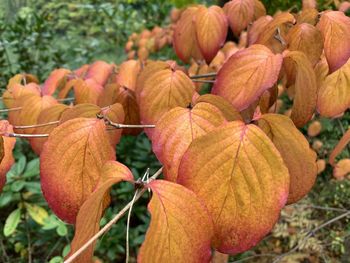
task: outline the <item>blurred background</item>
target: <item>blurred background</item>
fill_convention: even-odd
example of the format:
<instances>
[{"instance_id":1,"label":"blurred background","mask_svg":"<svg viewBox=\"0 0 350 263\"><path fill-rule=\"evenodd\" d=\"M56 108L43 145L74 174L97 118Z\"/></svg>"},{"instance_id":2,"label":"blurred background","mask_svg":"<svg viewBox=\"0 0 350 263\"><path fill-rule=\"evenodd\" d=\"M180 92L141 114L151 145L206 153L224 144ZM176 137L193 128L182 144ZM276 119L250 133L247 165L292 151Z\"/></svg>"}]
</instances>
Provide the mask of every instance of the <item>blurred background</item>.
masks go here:
<instances>
[{"instance_id":1,"label":"blurred background","mask_svg":"<svg viewBox=\"0 0 350 263\"><path fill-rule=\"evenodd\" d=\"M54 68L62 67L73 69L96 60L102 60L119 64L128 58L124 47L130 35L155 26L164 26L170 23L170 10L194 3L223 5L226 1L148 0L74 0L70 1L54 0L0 0L0 88L5 90L8 80L15 74L24 72L37 75L42 82ZM15 153L16 163L7 176L7 183L0 197L0 262L61 262L69 250L69 244L73 234L73 227L62 222L53 215L42 196L39 175L39 160L30 149L27 141L21 140L16 143ZM325 171L320 174L313 190L302 202L284 209L279 223L260 245L250 251L230 258L230 262L271 262L275 256L289 251L298 244L299 249L288 255L282 262L350 262L350 221L342 220L322 229L306 240L304 238L312 229L342 212L350 208L350 184L349 179L338 180L333 177L331 167L326 167ZM149 166L152 172L160 166L152 152L150 143L146 136L142 135L137 137L125 136L118 146L118 160L130 167L136 177L141 176ZM317 144L318 155L326 157L342 135L343 131L349 127L350 116L348 112L340 121L319 118L320 127L318 132L308 134L308 126L303 129L311 144ZM124 262L126 222L124 218L99 240L96 250L96 262ZM149 217L146 207L149 196L145 195L143 199L135 205L131 222L130 237L131 260L136 261L137 251L143 240L149 221ZM126 184L122 184L112 190L112 203L101 223L103 225L133 197L133 188ZM269 14L273 15L277 10L300 10L302 1L283 0L263 1ZM150 55L154 59L177 59L170 45L157 53ZM319 10L334 8L338 1L319 1ZM341 158L349 158L349 153L346 149L342 154ZM286 97L285 108L290 103Z\"/></svg>"}]
</instances>

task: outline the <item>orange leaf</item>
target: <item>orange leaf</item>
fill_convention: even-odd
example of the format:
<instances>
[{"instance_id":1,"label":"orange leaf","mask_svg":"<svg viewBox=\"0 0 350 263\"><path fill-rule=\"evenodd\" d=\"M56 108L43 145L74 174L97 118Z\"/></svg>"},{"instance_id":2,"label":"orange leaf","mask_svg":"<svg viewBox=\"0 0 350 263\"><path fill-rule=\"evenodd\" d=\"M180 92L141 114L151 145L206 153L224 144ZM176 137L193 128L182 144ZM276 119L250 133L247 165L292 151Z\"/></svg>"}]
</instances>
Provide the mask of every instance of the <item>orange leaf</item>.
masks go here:
<instances>
[{"instance_id":1,"label":"orange leaf","mask_svg":"<svg viewBox=\"0 0 350 263\"><path fill-rule=\"evenodd\" d=\"M2 96L3 100L4 103L7 108L12 108L18 98L24 95L33 94L40 96L40 86L35 83L30 83L24 86L16 83L12 85L11 89L5 91Z\"/></svg>"},{"instance_id":2,"label":"orange leaf","mask_svg":"<svg viewBox=\"0 0 350 263\"><path fill-rule=\"evenodd\" d=\"M264 114L258 121L259 127L269 136L281 155L289 171L290 177L290 184L288 200L289 204L296 202L305 196L310 190L314 184L317 175L316 154L310 147L308 142L304 136L295 126L289 118L283 115L275 114Z\"/></svg>"},{"instance_id":3,"label":"orange leaf","mask_svg":"<svg viewBox=\"0 0 350 263\"><path fill-rule=\"evenodd\" d=\"M37 120L37 124L43 124L55 121L59 121L62 114L65 110L69 109L70 108L66 105L62 104L56 104L44 109L43 109L39 115ZM33 150L36 154L40 155L41 152L44 144L47 140L47 138L31 138L33 139L29 139L29 141ZM58 122L57 124L49 125L48 126L36 127L33 132L35 134L50 134L53 129L58 126Z\"/></svg>"},{"instance_id":4,"label":"orange leaf","mask_svg":"<svg viewBox=\"0 0 350 263\"><path fill-rule=\"evenodd\" d=\"M331 74L326 77L318 91L317 109L319 113L323 116L328 117L333 117L343 113L350 105L350 92L347 91L350 85L350 58L343 66Z\"/></svg>"},{"instance_id":5,"label":"orange leaf","mask_svg":"<svg viewBox=\"0 0 350 263\"><path fill-rule=\"evenodd\" d=\"M318 121L313 121L309 126L307 131L308 135L308 136L313 137L314 137L320 134L321 130L322 130L322 126L320 122Z\"/></svg>"},{"instance_id":6,"label":"orange leaf","mask_svg":"<svg viewBox=\"0 0 350 263\"><path fill-rule=\"evenodd\" d=\"M302 3L302 8L303 10L308 9L315 9L317 8L317 4L316 0L303 0Z\"/></svg>"},{"instance_id":7,"label":"orange leaf","mask_svg":"<svg viewBox=\"0 0 350 263\"><path fill-rule=\"evenodd\" d=\"M180 70L164 69L155 72L144 81L142 90L139 95L139 105L140 109L141 123L146 124L155 124L164 113L175 107L187 107L191 102L192 96L195 92L195 88L190 78ZM146 129L146 134L151 135L151 131Z\"/></svg>"},{"instance_id":8,"label":"orange leaf","mask_svg":"<svg viewBox=\"0 0 350 263\"><path fill-rule=\"evenodd\" d=\"M317 165L317 173L320 174L325 170L326 166L326 161L323 159L319 159L319 161L318 159L316 163Z\"/></svg>"},{"instance_id":9,"label":"orange leaf","mask_svg":"<svg viewBox=\"0 0 350 263\"><path fill-rule=\"evenodd\" d=\"M193 18L198 10L198 6L192 6L187 8L182 12L179 20L177 21L174 33L173 43L175 51L177 55L183 62L188 63L191 57L197 60L201 59L202 55L199 49L196 38L196 33L195 26L193 22Z\"/></svg>"},{"instance_id":10,"label":"orange leaf","mask_svg":"<svg viewBox=\"0 0 350 263\"><path fill-rule=\"evenodd\" d=\"M249 24L253 21L254 17L255 9L255 1L253 0L234 0L227 2L224 6L224 11L227 15L230 26L231 29L236 36L239 36L243 30L247 28Z\"/></svg>"},{"instance_id":11,"label":"orange leaf","mask_svg":"<svg viewBox=\"0 0 350 263\"><path fill-rule=\"evenodd\" d=\"M328 64L324 55L320 58L322 59L316 64L314 68L316 76L318 91L323 84L324 80L325 80L329 73L329 69Z\"/></svg>"},{"instance_id":12,"label":"orange leaf","mask_svg":"<svg viewBox=\"0 0 350 263\"><path fill-rule=\"evenodd\" d=\"M253 45L246 49L237 52L230 57L224 64L218 73L217 78L211 93L222 96L226 99L236 108L241 111L245 109L256 100L266 90L272 87L277 81L282 63L282 57L280 54L274 55L267 47L260 45Z\"/></svg>"},{"instance_id":13,"label":"orange leaf","mask_svg":"<svg viewBox=\"0 0 350 263\"><path fill-rule=\"evenodd\" d=\"M293 103L291 118L297 127L301 127L305 125L312 117L315 111L317 99L317 84L315 72L311 63L303 52L297 51L285 51L283 55L284 55L284 65L292 68L295 73L295 80L294 84L295 94L294 98Z\"/></svg>"},{"instance_id":14,"label":"orange leaf","mask_svg":"<svg viewBox=\"0 0 350 263\"><path fill-rule=\"evenodd\" d=\"M1 193L2 189L6 182L6 175L7 173L10 169L14 162L13 154L13 150L16 142L15 138L6 137L4 136L0 136L1 151L0 172L0 191ZM3 120L1 121L0 122L0 133L7 132L12 133L13 131L12 127L7 120Z\"/></svg>"},{"instance_id":15,"label":"orange leaf","mask_svg":"<svg viewBox=\"0 0 350 263\"><path fill-rule=\"evenodd\" d=\"M100 220L106 207L110 202L106 203L106 195L109 195L110 188L121 181L133 181L133 177L129 169L121 163L114 161L107 161L102 167L100 171L100 179L96 188L82 205L77 216L74 237L71 244L71 248L70 252L67 256L67 258L73 254L98 232L100 228ZM91 262L95 244L92 244L81 254L74 260L74 263L82 263Z\"/></svg>"},{"instance_id":16,"label":"orange leaf","mask_svg":"<svg viewBox=\"0 0 350 263\"><path fill-rule=\"evenodd\" d=\"M103 120L82 118L78 118L68 121L60 125L53 130L43 148L40 158L40 166L41 184L44 196L51 208L59 218L69 223L75 223L77 214L81 206L93 191L100 177L99 172L103 165L106 161L115 159L115 154L113 148L111 147L105 125Z\"/></svg>"},{"instance_id":17,"label":"orange leaf","mask_svg":"<svg viewBox=\"0 0 350 263\"><path fill-rule=\"evenodd\" d=\"M178 173L178 168L182 157L190 144L194 139L203 135L224 123L225 119L221 111L214 106L204 102L200 102L193 107L192 109L177 107L164 114L156 124L156 127L153 132L152 148L158 158L164 166L163 170L165 178L170 181L176 181Z\"/></svg>"},{"instance_id":18,"label":"orange leaf","mask_svg":"<svg viewBox=\"0 0 350 263\"><path fill-rule=\"evenodd\" d=\"M285 46L284 47L284 43L281 43L281 41L276 39L276 35L278 28L282 38L284 40L289 29L288 24L294 24L295 20L294 16L292 14L288 13L281 13L274 16L273 20L270 21L264 28L264 29L259 36L256 42L257 44L261 44L266 46L270 48L272 50L276 52L280 52L284 50Z\"/></svg>"},{"instance_id":19,"label":"orange leaf","mask_svg":"<svg viewBox=\"0 0 350 263\"><path fill-rule=\"evenodd\" d=\"M333 172L333 176L338 180L343 180L350 172L350 159L341 159L334 167Z\"/></svg>"},{"instance_id":20,"label":"orange leaf","mask_svg":"<svg viewBox=\"0 0 350 263\"><path fill-rule=\"evenodd\" d=\"M288 49L291 51L300 51L304 53L307 57L313 66L319 61L323 51L323 40L321 32L315 27L311 25L306 23L302 23L295 26L289 31L286 40L288 43Z\"/></svg>"},{"instance_id":21,"label":"orange leaf","mask_svg":"<svg viewBox=\"0 0 350 263\"><path fill-rule=\"evenodd\" d=\"M51 106L58 103L53 97L49 96L45 96L41 97L35 94L27 94L23 95L16 100L13 107L19 107L23 108L19 111L9 112L9 122L13 125L33 125L37 124L37 120L42 110ZM16 132L20 133L24 133L31 134L34 132L34 127L29 129L16 129Z\"/></svg>"},{"instance_id":22,"label":"orange leaf","mask_svg":"<svg viewBox=\"0 0 350 263\"><path fill-rule=\"evenodd\" d=\"M350 2L346 1L345 1L341 3L340 4L338 10L343 12L346 13L350 8Z\"/></svg>"},{"instance_id":23,"label":"orange leaf","mask_svg":"<svg viewBox=\"0 0 350 263\"><path fill-rule=\"evenodd\" d=\"M97 105L99 105L101 107L105 107L113 104L116 102L119 92L120 87L119 84L115 83L111 83L106 85L100 94L98 99L97 101Z\"/></svg>"},{"instance_id":24,"label":"orange leaf","mask_svg":"<svg viewBox=\"0 0 350 263\"><path fill-rule=\"evenodd\" d=\"M333 167L335 163L335 158L339 155L350 141L350 129L346 131L340 140L332 151L329 157L329 162Z\"/></svg>"},{"instance_id":25,"label":"orange leaf","mask_svg":"<svg viewBox=\"0 0 350 263\"><path fill-rule=\"evenodd\" d=\"M15 84L26 85L32 83L38 84L39 82L36 76L30 74L22 73L21 74L17 74L11 78L10 79L8 82L7 88L10 92Z\"/></svg>"},{"instance_id":26,"label":"orange leaf","mask_svg":"<svg viewBox=\"0 0 350 263\"><path fill-rule=\"evenodd\" d=\"M114 66L107 63L103 61L97 61L90 65L90 66L86 73L85 78L85 79L89 79L91 78L95 80L95 82L102 86L103 86L106 84L112 73L114 68Z\"/></svg>"},{"instance_id":27,"label":"orange leaf","mask_svg":"<svg viewBox=\"0 0 350 263\"><path fill-rule=\"evenodd\" d=\"M46 80L41 89L43 95L53 95L57 89L61 86L65 84L66 80L66 77L71 71L67 69L62 68L52 71L51 73L47 79Z\"/></svg>"},{"instance_id":28,"label":"orange leaf","mask_svg":"<svg viewBox=\"0 0 350 263\"><path fill-rule=\"evenodd\" d=\"M208 64L213 60L220 48L225 42L228 29L228 22L223 10L219 7L214 5L208 8L204 6L199 7L196 12L194 18L195 29L197 42L203 56Z\"/></svg>"},{"instance_id":29,"label":"orange leaf","mask_svg":"<svg viewBox=\"0 0 350 263\"><path fill-rule=\"evenodd\" d=\"M198 199L194 193L182 186L174 183L162 180L155 180L148 185L152 189L153 195L148 207L151 214L151 222L146 234L145 240L140 249L138 257L138 262L142 263L147 262L157 263L158 262L167 262L171 263L180 262L209 262L211 255L210 243L213 233L213 229L212 222L204 206Z\"/></svg>"},{"instance_id":30,"label":"orange leaf","mask_svg":"<svg viewBox=\"0 0 350 263\"><path fill-rule=\"evenodd\" d=\"M248 30L248 45L252 45L252 44L256 43L260 35L264 31L265 27L269 24L269 22L273 20L274 19L270 16L263 16L256 20Z\"/></svg>"},{"instance_id":31,"label":"orange leaf","mask_svg":"<svg viewBox=\"0 0 350 263\"><path fill-rule=\"evenodd\" d=\"M129 60L122 63L119 68L117 77L116 78L119 85L127 88L131 90L135 91L136 87L136 85L137 77L141 69L141 66L140 61L134 60Z\"/></svg>"},{"instance_id":32,"label":"orange leaf","mask_svg":"<svg viewBox=\"0 0 350 263\"><path fill-rule=\"evenodd\" d=\"M302 10L297 17L297 23L299 24L303 23L307 23L312 25L314 26L317 24L318 20L319 13L317 9L304 9L306 10Z\"/></svg>"},{"instance_id":33,"label":"orange leaf","mask_svg":"<svg viewBox=\"0 0 350 263\"><path fill-rule=\"evenodd\" d=\"M324 39L324 49L325 55L327 59L331 73L337 70L343 66L348 60L350 56L350 18L346 16L343 12L339 11L325 11L322 15L318 24L317 23L317 28L321 31Z\"/></svg>"},{"instance_id":34,"label":"orange leaf","mask_svg":"<svg viewBox=\"0 0 350 263\"><path fill-rule=\"evenodd\" d=\"M239 111L234 108L229 102L222 97L211 94L206 94L201 96L196 99L196 104L201 102L205 102L215 106L217 108L221 111L224 116L226 120L231 121L238 120L242 120L242 116L241 116Z\"/></svg>"},{"instance_id":35,"label":"orange leaf","mask_svg":"<svg viewBox=\"0 0 350 263\"><path fill-rule=\"evenodd\" d=\"M101 108L96 105L87 103L82 103L84 104L79 104L72 107L64 111L61 115L60 120L60 124L61 124L67 121L77 118L96 118L96 115L100 113L101 109Z\"/></svg>"},{"instance_id":36,"label":"orange leaf","mask_svg":"<svg viewBox=\"0 0 350 263\"><path fill-rule=\"evenodd\" d=\"M194 140L182 158L179 170L178 182L193 191L206 205L213 219L215 236L212 244L214 248L223 253L233 254L245 251L258 243L265 235L269 233L279 217L280 211L287 201L289 185L289 173L278 151L264 132L254 125L246 125L240 121L235 121L223 125L205 135Z\"/></svg>"},{"instance_id":37,"label":"orange leaf","mask_svg":"<svg viewBox=\"0 0 350 263\"><path fill-rule=\"evenodd\" d=\"M101 94L103 90L103 86L97 83L94 79L90 78L85 80L80 79L76 79L74 85L75 100L76 104L86 103L90 103L97 104L98 98L100 94Z\"/></svg>"},{"instance_id":38,"label":"orange leaf","mask_svg":"<svg viewBox=\"0 0 350 263\"><path fill-rule=\"evenodd\" d=\"M266 15L266 9L263 3L259 0L254 0L254 20L255 20L261 17Z\"/></svg>"}]
</instances>

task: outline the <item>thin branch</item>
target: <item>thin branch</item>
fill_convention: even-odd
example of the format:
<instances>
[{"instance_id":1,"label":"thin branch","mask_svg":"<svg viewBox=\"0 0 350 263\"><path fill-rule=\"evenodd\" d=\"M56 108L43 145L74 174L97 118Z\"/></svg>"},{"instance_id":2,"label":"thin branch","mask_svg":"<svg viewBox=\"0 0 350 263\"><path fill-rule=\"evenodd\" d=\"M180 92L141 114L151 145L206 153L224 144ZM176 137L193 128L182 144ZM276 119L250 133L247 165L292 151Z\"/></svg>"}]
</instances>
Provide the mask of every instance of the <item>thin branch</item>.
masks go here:
<instances>
[{"instance_id":1,"label":"thin branch","mask_svg":"<svg viewBox=\"0 0 350 263\"><path fill-rule=\"evenodd\" d=\"M24 138L45 138L49 136L49 134L19 134L15 133L3 132L4 133L0 133L1 136L9 137Z\"/></svg>"},{"instance_id":2,"label":"thin branch","mask_svg":"<svg viewBox=\"0 0 350 263\"><path fill-rule=\"evenodd\" d=\"M196 75L190 76L190 79L197 79L211 77L216 77L217 75L217 73L215 72L211 73L209 73Z\"/></svg>"},{"instance_id":3,"label":"thin branch","mask_svg":"<svg viewBox=\"0 0 350 263\"><path fill-rule=\"evenodd\" d=\"M130 208L128 212L127 221L126 239L126 258L125 262L128 263L129 261L130 254L129 249L129 232L130 224L131 214L134 202L135 202L135 199L139 191L139 189L136 189L135 193L131 202L131 204Z\"/></svg>"},{"instance_id":4,"label":"thin branch","mask_svg":"<svg viewBox=\"0 0 350 263\"><path fill-rule=\"evenodd\" d=\"M65 259L64 263L70 263L74 261L80 254L92 244L101 236L106 232L121 218L122 218L125 213L127 213L131 206L138 200L139 200L143 193L147 191L147 187L143 187L136 196L134 201L135 202L131 201L110 221L97 233L90 239L79 249L66 260ZM162 172L163 167L162 167L149 179L149 183L150 182L156 179Z\"/></svg>"},{"instance_id":5,"label":"thin branch","mask_svg":"<svg viewBox=\"0 0 350 263\"><path fill-rule=\"evenodd\" d=\"M273 262L274 263L276 263L283 259L285 257L293 253L298 250L301 245L311 237L315 235L315 233L322 229L323 228L337 221L350 215L350 211L347 212L342 214L338 216L331 219L332 220L327 221L319 226L310 231L295 247L286 253L283 254L277 257Z\"/></svg>"},{"instance_id":6,"label":"thin branch","mask_svg":"<svg viewBox=\"0 0 350 263\"><path fill-rule=\"evenodd\" d=\"M148 125L138 125L122 124L116 123L110 120L107 116L103 115L97 115L97 118L104 119L106 124L111 126L117 129L132 128L155 128L155 125L152 124Z\"/></svg>"},{"instance_id":7,"label":"thin branch","mask_svg":"<svg viewBox=\"0 0 350 263\"><path fill-rule=\"evenodd\" d=\"M215 83L215 80L206 80L196 79L191 80L194 82L201 83Z\"/></svg>"},{"instance_id":8,"label":"thin branch","mask_svg":"<svg viewBox=\"0 0 350 263\"><path fill-rule=\"evenodd\" d=\"M76 99L73 97L69 97L67 98L59 99L55 99L59 102L65 102L69 101L73 101Z\"/></svg>"},{"instance_id":9,"label":"thin branch","mask_svg":"<svg viewBox=\"0 0 350 263\"><path fill-rule=\"evenodd\" d=\"M342 123L338 117L336 120L336 121L340 128L343 135L346 133L346 132ZM350 147L348 143L346 147L347 148L348 154L349 156L350 154Z\"/></svg>"},{"instance_id":10,"label":"thin branch","mask_svg":"<svg viewBox=\"0 0 350 263\"><path fill-rule=\"evenodd\" d=\"M14 108L4 109L0 109L0 113L5 113L13 111L18 111L22 109L22 107L16 107Z\"/></svg>"},{"instance_id":11,"label":"thin branch","mask_svg":"<svg viewBox=\"0 0 350 263\"><path fill-rule=\"evenodd\" d=\"M281 31L279 27L278 27L276 31L276 35L275 33L274 38L280 42L283 46L286 46L286 42L283 38L281 34Z\"/></svg>"},{"instance_id":12,"label":"thin branch","mask_svg":"<svg viewBox=\"0 0 350 263\"><path fill-rule=\"evenodd\" d=\"M31 125L17 126L13 126L13 128L18 129L25 129L34 128L41 127L50 126L56 124L60 123L58 122L60 121L53 121L49 122L40 124Z\"/></svg>"},{"instance_id":13,"label":"thin branch","mask_svg":"<svg viewBox=\"0 0 350 263\"><path fill-rule=\"evenodd\" d=\"M316 209L330 211L341 212L345 213L343 212L348 212L349 210L341 208L329 207L320 206L312 205L296 204L295 204L291 206L297 207L312 208Z\"/></svg>"}]
</instances>

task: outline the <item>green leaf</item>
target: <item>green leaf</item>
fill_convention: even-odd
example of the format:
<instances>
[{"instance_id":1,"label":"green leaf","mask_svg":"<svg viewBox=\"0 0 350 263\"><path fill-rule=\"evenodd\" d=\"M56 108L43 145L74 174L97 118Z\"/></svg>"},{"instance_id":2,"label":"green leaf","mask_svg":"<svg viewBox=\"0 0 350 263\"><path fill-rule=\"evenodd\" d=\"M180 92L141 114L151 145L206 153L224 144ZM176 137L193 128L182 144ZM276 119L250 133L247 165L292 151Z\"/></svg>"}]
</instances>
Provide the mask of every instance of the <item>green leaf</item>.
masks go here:
<instances>
[{"instance_id":1,"label":"green leaf","mask_svg":"<svg viewBox=\"0 0 350 263\"><path fill-rule=\"evenodd\" d=\"M25 181L20 180L13 182L11 185L11 191L15 192L19 192L24 187L25 183Z\"/></svg>"},{"instance_id":2,"label":"green leaf","mask_svg":"<svg viewBox=\"0 0 350 263\"><path fill-rule=\"evenodd\" d=\"M20 220L21 214L21 210L18 208L10 213L10 214L7 218L5 224L3 232L6 237L11 235L16 229Z\"/></svg>"},{"instance_id":3,"label":"green leaf","mask_svg":"<svg viewBox=\"0 0 350 263\"><path fill-rule=\"evenodd\" d=\"M16 175L21 175L24 170L24 169L26 165L26 157L23 155L22 154L16 163L15 166L15 171Z\"/></svg>"},{"instance_id":4,"label":"green leaf","mask_svg":"<svg viewBox=\"0 0 350 263\"><path fill-rule=\"evenodd\" d=\"M29 214L34 221L41 225L44 225L45 221L48 217L48 215L47 211L43 208L37 205L33 205L28 203L25 203L25 206Z\"/></svg>"},{"instance_id":5,"label":"green leaf","mask_svg":"<svg viewBox=\"0 0 350 263\"><path fill-rule=\"evenodd\" d=\"M23 177L29 178L35 176L39 174L39 170L40 166L39 158L38 158L31 160L27 165Z\"/></svg>"},{"instance_id":6,"label":"green leaf","mask_svg":"<svg viewBox=\"0 0 350 263\"><path fill-rule=\"evenodd\" d=\"M67 244L64 248L62 252L62 256L65 257L67 256L70 251L70 244Z\"/></svg>"},{"instance_id":7,"label":"green leaf","mask_svg":"<svg viewBox=\"0 0 350 263\"><path fill-rule=\"evenodd\" d=\"M67 235L68 231L68 230L65 224L64 223L60 223L58 227L57 226L56 231L59 236L63 236Z\"/></svg>"},{"instance_id":8,"label":"green leaf","mask_svg":"<svg viewBox=\"0 0 350 263\"><path fill-rule=\"evenodd\" d=\"M63 258L59 256L57 256L53 258L48 262L51 263L62 263L63 262Z\"/></svg>"},{"instance_id":9,"label":"green leaf","mask_svg":"<svg viewBox=\"0 0 350 263\"><path fill-rule=\"evenodd\" d=\"M45 219L44 222L44 226L41 228L44 230L50 230L56 228L60 223L57 218L53 215L51 215Z\"/></svg>"}]
</instances>

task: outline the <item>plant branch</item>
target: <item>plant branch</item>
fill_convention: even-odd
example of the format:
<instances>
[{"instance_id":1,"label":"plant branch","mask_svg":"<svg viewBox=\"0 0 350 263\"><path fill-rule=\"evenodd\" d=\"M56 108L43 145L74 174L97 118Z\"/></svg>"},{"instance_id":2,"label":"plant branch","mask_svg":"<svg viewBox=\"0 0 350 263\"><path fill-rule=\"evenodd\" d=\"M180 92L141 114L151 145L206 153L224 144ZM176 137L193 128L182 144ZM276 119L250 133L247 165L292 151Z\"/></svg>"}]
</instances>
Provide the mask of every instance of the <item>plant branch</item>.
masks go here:
<instances>
[{"instance_id":1,"label":"plant branch","mask_svg":"<svg viewBox=\"0 0 350 263\"><path fill-rule=\"evenodd\" d=\"M217 75L217 73L215 72L211 73L209 73L196 75L190 76L190 79L197 79L211 77L216 77Z\"/></svg>"},{"instance_id":2,"label":"plant branch","mask_svg":"<svg viewBox=\"0 0 350 263\"><path fill-rule=\"evenodd\" d=\"M97 118L104 119L107 126L108 125L109 125L117 129L132 128L155 128L155 125L151 124L147 125L138 125L122 124L116 123L110 120L107 116L98 114L97 117Z\"/></svg>"},{"instance_id":3,"label":"plant branch","mask_svg":"<svg viewBox=\"0 0 350 263\"><path fill-rule=\"evenodd\" d=\"M191 80L194 82L201 83L215 83L215 80L206 80L196 79Z\"/></svg>"},{"instance_id":4,"label":"plant branch","mask_svg":"<svg viewBox=\"0 0 350 263\"><path fill-rule=\"evenodd\" d=\"M120 219L127 213L130 208L135 202L139 200L143 193L147 191L147 187L143 187L138 193L135 197L135 199L131 201L117 214L116 214L114 218L110 221L97 233L90 239L79 249L74 253L66 260L65 259L64 263L71 263L86 249L92 244L101 236L106 232ZM149 178L149 182L150 182L156 179L162 172L163 167L161 167L153 176Z\"/></svg>"},{"instance_id":5,"label":"plant branch","mask_svg":"<svg viewBox=\"0 0 350 263\"><path fill-rule=\"evenodd\" d=\"M27 129L32 128L43 127L52 125L57 124L60 122L58 121L53 121L49 122L40 124L31 125L17 126L13 126L13 128L18 129Z\"/></svg>"},{"instance_id":6,"label":"plant branch","mask_svg":"<svg viewBox=\"0 0 350 263\"><path fill-rule=\"evenodd\" d=\"M0 109L0 113L5 113L13 111L18 111L22 109L22 107L16 107L14 108L4 109Z\"/></svg>"},{"instance_id":7,"label":"plant branch","mask_svg":"<svg viewBox=\"0 0 350 263\"><path fill-rule=\"evenodd\" d=\"M348 216L350 216L350 211L347 211L347 212L340 215L331 219L332 220L327 221L319 226L310 231L295 247L286 253L283 254L277 257L273 262L274 263L280 262L283 258L293 253L298 250L301 245L311 237L315 235L315 233L322 229L323 228L339 220Z\"/></svg>"},{"instance_id":8,"label":"plant branch","mask_svg":"<svg viewBox=\"0 0 350 263\"><path fill-rule=\"evenodd\" d=\"M49 136L49 134L20 134L14 133L2 132L4 133L0 133L1 136L9 137L24 138L44 138Z\"/></svg>"},{"instance_id":9,"label":"plant branch","mask_svg":"<svg viewBox=\"0 0 350 263\"><path fill-rule=\"evenodd\" d=\"M76 99L73 97L69 97L67 98L59 99L55 99L59 102L65 102L69 101L73 101Z\"/></svg>"}]
</instances>

